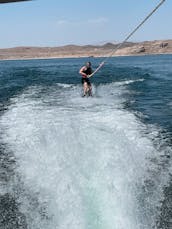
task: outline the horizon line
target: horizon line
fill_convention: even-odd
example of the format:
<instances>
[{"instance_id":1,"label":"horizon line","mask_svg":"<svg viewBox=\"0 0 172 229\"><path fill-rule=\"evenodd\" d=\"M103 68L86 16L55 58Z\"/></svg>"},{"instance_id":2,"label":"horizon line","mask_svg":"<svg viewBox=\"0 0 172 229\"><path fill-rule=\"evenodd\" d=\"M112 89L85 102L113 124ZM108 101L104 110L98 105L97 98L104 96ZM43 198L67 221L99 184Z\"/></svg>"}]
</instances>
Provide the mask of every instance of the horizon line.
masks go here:
<instances>
[{"instance_id":1,"label":"horizon line","mask_svg":"<svg viewBox=\"0 0 172 229\"><path fill-rule=\"evenodd\" d=\"M123 42L121 41L102 41L95 43L96 42L84 44L70 43L61 45L57 45L51 46L53 45L48 46L44 45L34 45L36 46L30 45L13 46L5 47L0 47L0 49L5 49L22 48L50 48L72 46L78 46L82 47L87 46L103 46L107 44L117 45ZM128 41L124 43L136 43L136 44L145 42L149 42L164 41L168 41L172 40L172 38L170 39L155 39L151 40L135 41Z\"/></svg>"}]
</instances>

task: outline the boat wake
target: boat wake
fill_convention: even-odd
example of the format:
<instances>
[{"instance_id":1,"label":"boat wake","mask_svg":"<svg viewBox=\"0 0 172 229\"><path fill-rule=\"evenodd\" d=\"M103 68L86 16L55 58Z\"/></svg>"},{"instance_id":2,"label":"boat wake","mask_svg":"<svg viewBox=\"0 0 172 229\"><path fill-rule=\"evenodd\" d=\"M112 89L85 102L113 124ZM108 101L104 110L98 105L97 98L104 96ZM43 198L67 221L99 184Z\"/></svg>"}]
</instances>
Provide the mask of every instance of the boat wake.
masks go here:
<instances>
[{"instance_id":1,"label":"boat wake","mask_svg":"<svg viewBox=\"0 0 172 229\"><path fill-rule=\"evenodd\" d=\"M34 228L50 229L54 228L67 229L94 229L98 228L107 229L149 229L155 227L163 196L163 188L168 182L171 165L168 160L168 169L163 166L163 160L168 149L158 146L162 143L159 137L159 131L156 127L144 125L132 112L125 110L123 105L125 101L126 85L132 82L103 84L93 88L94 98L81 98L80 87L75 85L59 84L52 87L30 87L21 94L11 100L11 104L0 120L0 126L3 131L1 142L6 145L6 149L14 154L15 162L15 173L13 181L9 181L3 189L3 193L16 193L20 211L25 217L28 228Z\"/></svg>"}]
</instances>

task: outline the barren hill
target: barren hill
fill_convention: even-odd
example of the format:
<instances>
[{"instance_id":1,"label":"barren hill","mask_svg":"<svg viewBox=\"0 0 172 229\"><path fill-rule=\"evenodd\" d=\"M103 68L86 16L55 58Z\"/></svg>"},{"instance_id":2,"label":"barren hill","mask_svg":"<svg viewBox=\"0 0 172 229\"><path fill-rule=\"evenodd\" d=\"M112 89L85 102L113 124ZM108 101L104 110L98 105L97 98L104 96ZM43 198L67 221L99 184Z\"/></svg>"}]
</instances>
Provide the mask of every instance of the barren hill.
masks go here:
<instances>
[{"instance_id":1,"label":"barren hill","mask_svg":"<svg viewBox=\"0 0 172 229\"><path fill-rule=\"evenodd\" d=\"M86 57L90 56L94 57L107 56L114 50L117 45L118 44L107 43L103 45L87 45L83 46L73 45L69 45L58 47L19 47L3 49L0 49L0 60L11 59L15 59L50 58L55 58L78 57ZM119 50L118 49L114 55L115 56L119 56L138 55L161 54L172 54L172 40L158 40L156 41L148 41L137 43L130 42L126 42Z\"/></svg>"}]
</instances>

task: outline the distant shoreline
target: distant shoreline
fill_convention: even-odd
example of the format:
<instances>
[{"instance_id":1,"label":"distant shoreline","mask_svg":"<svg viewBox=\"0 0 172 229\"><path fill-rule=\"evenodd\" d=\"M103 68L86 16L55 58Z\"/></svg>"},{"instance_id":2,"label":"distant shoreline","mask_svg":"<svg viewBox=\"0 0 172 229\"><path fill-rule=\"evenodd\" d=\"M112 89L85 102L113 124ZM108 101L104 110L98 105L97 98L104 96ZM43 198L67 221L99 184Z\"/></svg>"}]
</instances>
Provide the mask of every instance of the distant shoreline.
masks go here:
<instances>
[{"instance_id":1,"label":"distant shoreline","mask_svg":"<svg viewBox=\"0 0 172 229\"><path fill-rule=\"evenodd\" d=\"M20 59L22 58L16 59L0 59L0 62L7 61L21 61L36 60L46 60L61 59L73 59L77 58L75 59L86 58L107 58L104 56L96 56L96 57L82 56L77 57L73 56L65 57L67 56L63 57L51 57L45 58L47 57L43 58L45 57L40 58L42 57L38 58L26 58ZM151 54L135 55L116 55L112 56L112 58L115 57L134 57L149 56L168 55L172 55L172 53L160 53L156 54Z\"/></svg>"},{"instance_id":2,"label":"distant shoreline","mask_svg":"<svg viewBox=\"0 0 172 229\"><path fill-rule=\"evenodd\" d=\"M28 60L53 59L76 58L99 58L108 56L117 46L118 44L107 43L103 45L86 45L82 46L74 45L69 45L58 47L19 47L3 49L0 49L0 61L7 60ZM124 43L123 47L117 50L113 56L136 56L155 55L172 54L172 40L158 40L156 41L148 41L136 43L132 42L128 42Z\"/></svg>"}]
</instances>

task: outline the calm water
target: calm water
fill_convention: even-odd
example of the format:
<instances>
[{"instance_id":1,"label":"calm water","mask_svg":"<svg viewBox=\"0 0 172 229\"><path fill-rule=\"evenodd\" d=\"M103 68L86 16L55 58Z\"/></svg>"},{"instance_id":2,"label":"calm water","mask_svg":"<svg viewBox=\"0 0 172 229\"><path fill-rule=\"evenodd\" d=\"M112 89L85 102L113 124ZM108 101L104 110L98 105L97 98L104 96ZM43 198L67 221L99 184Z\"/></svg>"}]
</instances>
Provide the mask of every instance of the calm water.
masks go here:
<instances>
[{"instance_id":1,"label":"calm water","mask_svg":"<svg viewBox=\"0 0 172 229\"><path fill-rule=\"evenodd\" d=\"M172 158L172 55L159 56L131 57L124 57L112 58L92 79L94 96L90 98L81 98L81 92L80 77L77 72L87 59L30 60L26 61L0 61L0 228L5 229L96 229L172 229ZM92 63L94 69L101 60L93 58Z\"/></svg>"}]
</instances>

